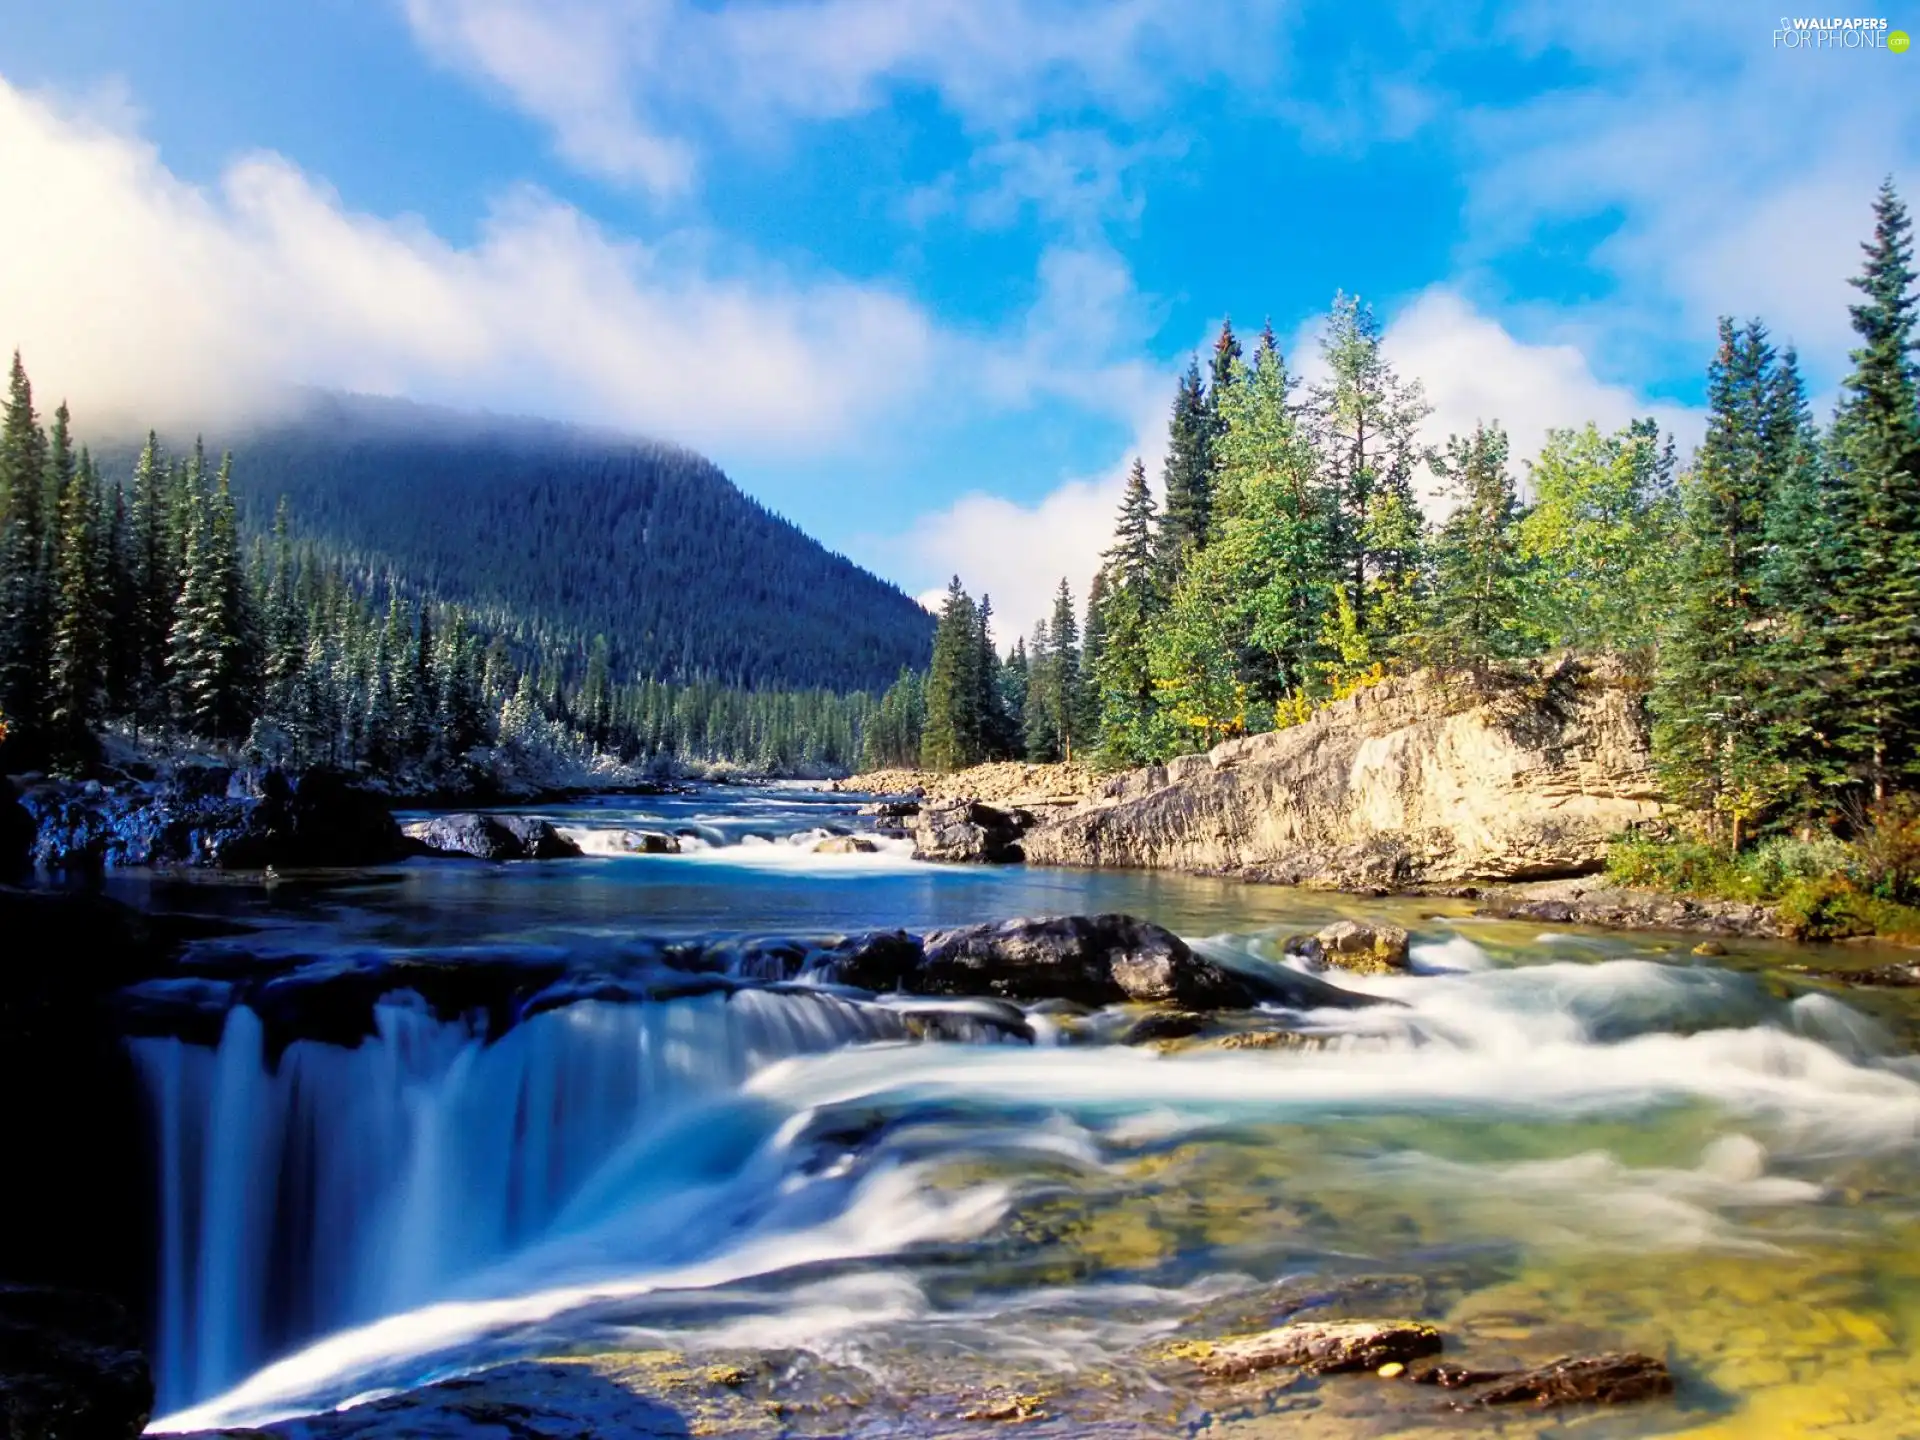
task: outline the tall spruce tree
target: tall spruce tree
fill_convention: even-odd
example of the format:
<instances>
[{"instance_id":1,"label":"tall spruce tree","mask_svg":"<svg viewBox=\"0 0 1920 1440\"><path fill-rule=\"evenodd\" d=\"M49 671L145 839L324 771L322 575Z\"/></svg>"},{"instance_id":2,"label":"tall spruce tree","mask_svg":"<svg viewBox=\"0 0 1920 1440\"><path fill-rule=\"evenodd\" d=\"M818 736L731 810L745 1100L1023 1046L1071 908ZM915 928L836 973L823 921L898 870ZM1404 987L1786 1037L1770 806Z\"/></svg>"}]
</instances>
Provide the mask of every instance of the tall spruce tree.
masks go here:
<instances>
[{"instance_id":1,"label":"tall spruce tree","mask_svg":"<svg viewBox=\"0 0 1920 1440\"><path fill-rule=\"evenodd\" d=\"M1169 578L1177 572L1189 551L1203 548L1209 537L1212 513L1214 418L1196 360L1192 360L1178 384L1169 423L1168 448L1163 467L1163 487L1167 502L1159 522L1157 545L1160 567Z\"/></svg>"},{"instance_id":2,"label":"tall spruce tree","mask_svg":"<svg viewBox=\"0 0 1920 1440\"><path fill-rule=\"evenodd\" d=\"M1130 470L1111 546L1103 555L1103 634L1100 654L1089 670L1098 710L1097 728L1089 737L1098 746L1101 763L1113 767L1144 763L1153 756L1157 745L1157 719L1149 647L1151 633L1165 605L1154 557L1155 506L1142 463L1136 458Z\"/></svg>"},{"instance_id":3,"label":"tall spruce tree","mask_svg":"<svg viewBox=\"0 0 1920 1440\"><path fill-rule=\"evenodd\" d=\"M89 460L70 474L59 494L55 551L54 609L46 707L51 751L56 764L69 771L80 769L94 754L93 726L101 719L105 706L105 648L109 635L101 566L103 561L98 486ZM61 407L56 454L65 441L65 406Z\"/></svg>"},{"instance_id":4,"label":"tall spruce tree","mask_svg":"<svg viewBox=\"0 0 1920 1440\"><path fill-rule=\"evenodd\" d=\"M1834 427L1829 456L1837 472L1840 540L1835 631L1840 681L1848 699L1837 744L1876 803L1904 779L1920 773L1920 402L1916 398L1917 305L1911 221L1889 179L1876 198L1874 235L1866 244L1862 273L1852 281L1862 298L1849 308L1858 342Z\"/></svg>"},{"instance_id":5,"label":"tall spruce tree","mask_svg":"<svg viewBox=\"0 0 1920 1440\"><path fill-rule=\"evenodd\" d=\"M1764 595L1765 517L1772 486L1764 435L1776 357L1759 322L1740 328L1722 319L1718 352L1709 370L1709 428L1693 470L1682 485L1687 540L1676 582L1672 623L1662 642L1653 696L1656 759L1675 800L1712 818L1736 851L1753 823L1785 798L1785 777L1765 743L1763 698L1767 683Z\"/></svg>"},{"instance_id":6,"label":"tall spruce tree","mask_svg":"<svg viewBox=\"0 0 1920 1440\"><path fill-rule=\"evenodd\" d=\"M15 752L30 754L44 742L44 697L49 643L50 589L47 561L49 518L45 513L47 437L38 423L29 379L18 351L14 353L4 418L0 420L0 714L8 725Z\"/></svg>"},{"instance_id":7,"label":"tall spruce tree","mask_svg":"<svg viewBox=\"0 0 1920 1440\"><path fill-rule=\"evenodd\" d=\"M978 712L980 647L975 607L956 574L950 582L936 631L926 687L921 763L931 770L952 771L977 763L981 752L980 716Z\"/></svg>"}]
</instances>

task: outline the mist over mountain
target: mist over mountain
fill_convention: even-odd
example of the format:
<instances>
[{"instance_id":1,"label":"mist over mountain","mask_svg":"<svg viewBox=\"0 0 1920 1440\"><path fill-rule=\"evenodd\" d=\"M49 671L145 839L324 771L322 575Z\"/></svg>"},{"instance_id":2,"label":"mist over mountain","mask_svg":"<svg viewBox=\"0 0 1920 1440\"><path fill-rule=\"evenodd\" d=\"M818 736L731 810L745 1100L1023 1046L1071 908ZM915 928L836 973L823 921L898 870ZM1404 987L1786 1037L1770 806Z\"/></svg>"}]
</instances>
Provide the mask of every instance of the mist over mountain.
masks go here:
<instances>
[{"instance_id":1,"label":"mist over mountain","mask_svg":"<svg viewBox=\"0 0 1920 1440\"><path fill-rule=\"evenodd\" d=\"M391 399L308 391L294 410L205 438L210 455L231 448L242 523L253 534L267 530L284 495L297 530L376 579L390 573L406 588L489 613L500 622L587 644L604 634L620 674L674 681L705 679L746 688L883 689L904 666L927 663L934 619L909 596L823 546L746 495L706 458L676 446L569 423L456 411ZM115 446L106 473L126 473L133 453Z\"/></svg>"}]
</instances>

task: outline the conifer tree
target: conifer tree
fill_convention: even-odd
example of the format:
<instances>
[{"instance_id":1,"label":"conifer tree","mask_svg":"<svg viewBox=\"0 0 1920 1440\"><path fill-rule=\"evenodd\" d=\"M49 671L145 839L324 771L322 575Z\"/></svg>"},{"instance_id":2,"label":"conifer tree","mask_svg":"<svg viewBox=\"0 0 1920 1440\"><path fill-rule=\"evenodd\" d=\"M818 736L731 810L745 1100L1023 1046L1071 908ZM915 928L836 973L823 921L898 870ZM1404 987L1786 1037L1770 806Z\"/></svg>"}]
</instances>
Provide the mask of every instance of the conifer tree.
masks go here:
<instances>
[{"instance_id":1,"label":"conifer tree","mask_svg":"<svg viewBox=\"0 0 1920 1440\"><path fill-rule=\"evenodd\" d=\"M1841 680L1847 699L1843 727L1836 740L1875 802L1883 801L1900 779L1920 772L1920 559L1920 401L1916 397L1917 306L1911 222L1889 179L1876 198L1874 235L1865 245L1863 272L1851 282L1862 296L1850 309L1857 344L1829 451L1836 470L1840 536L1835 633Z\"/></svg>"},{"instance_id":2,"label":"conifer tree","mask_svg":"<svg viewBox=\"0 0 1920 1440\"><path fill-rule=\"evenodd\" d=\"M1741 329L1722 319L1718 352L1709 371L1709 428L1694 469L1682 486L1688 539L1677 578L1673 619L1663 642L1653 698L1656 757L1676 800L1715 819L1737 851L1749 826L1784 798L1783 775L1764 743L1761 700L1766 686L1763 593L1765 509L1771 487L1762 437L1775 356L1757 321Z\"/></svg>"},{"instance_id":3,"label":"conifer tree","mask_svg":"<svg viewBox=\"0 0 1920 1440\"><path fill-rule=\"evenodd\" d=\"M976 763L980 755L977 672L980 650L975 608L956 575L952 578L937 627L926 686L926 712L922 743L922 763L931 770L950 771Z\"/></svg>"},{"instance_id":4,"label":"conifer tree","mask_svg":"<svg viewBox=\"0 0 1920 1440\"><path fill-rule=\"evenodd\" d=\"M1524 645L1520 632L1521 566L1516 525L1520 509L1516 488L1507 464L1508 438L1500 426L1482 424L1469 436L1451 436L1444 453L1432 456L1431 466L1454 506L1432 545L1433 578L1421 648L1425 656L1444 663L1476 663L1518 654Z\"/></svg>"},{"instance_id":5,"label":"conifer tree","mask_svg":"<svg viewBox=\"0 0 1920 1440\"><path fill-rule=\"evenodd\" d=\"M97 491L90 461L75 470L56 461L56 472L65 467L69 474L60 489L55 548L54 612L46 710L51 751L57 764L72 772L91 759L94 748L92 729L104 709L105 669L104 647L108 633L99 567L101 521ZM62 405L56 424L53 452L57 458L66 445L66 410Z\"/></svg>"},{"instance_id":6,"label":"conifer tree","mask_svg":"<svg viewBox=\"0 0 1920 1440\"><path fill-rule=\"evenodd\" d=\"M1412 484L1421 456L1416 430L1430 410L1418 381L1403 381L1383 355L1381 331L1369 308L1345 293L1337 294L1320 342L1330 379L1312 390L1308 406L1329 509L1329 545L1352 611L1377 647L1413 623L1421 516Z\"/></svg>"},{"instance_id":7,"label":"conifer tree","mask_svg":"<svg viewBox=\"0 0 1920 1440\"><path fill-rule=\"evenodd\" d=\"M169 467L151 430L135 467L130 513L130 540L134 569L131 579L136 608L134 623L140 660L134 676L133 712L137 726L158 727L167 720L168 682L166 662L180 580L172 559L171 536L175 528Z\"/></svg>"},{"instance_id":8,"label":"conifer tree","mask_svg":"<svg viewBox=\"0 0 1920 1440\"><path fill-rule=\"evenodd\" d=\"M1178 572L1188 551L1203 548L1209 536L1212 508L1214 419L1196 361L1191 361L1176 390L1169 426L1168 448L1162 472L1166 506L1160 518L1157 543L1161 568L1169 578ZM1140 484L1144 492L1144 472Z\"/></svg>"},{"instance_id":9,"label":"conifer tree","mask_svg":"<svg viewBox=\"0 0 1920 1440\"><path fill-rule=\"evenodd\" d=\"M1099 748L1102 763L1113 766L1143 763L1155 753L1155 706L1149 650L1150 635L1164 607L1154 548L1155 520L1154 503L1142 463L1136 458L1130 470L1111 547L1103 554L1103 632L1100 657L1088 668L1098 710L1097 725L1089 737Z\"/></svg>"},{"instance_id":10,"label":"conifer tree","mask_svg":"<svg viewBox=\"0 0 1920 1440\"><path fill-rule=\"evenodd\" d=\"M1060 719L1057 707L1057 690L1050 621L1043 619L1036 623L1026 650L1026 688L1023 707L1023 734L1027 760L1047 764L1060 759L1059 747Z\"/></svg>"},{"instance_id":11,"label":"conifer tree","mask_svg":"<svg viewBox=\"0 0 1920 1440\"><path fill-rule=\"evenodd\" d=\"M983 594L975 613L977 651L972 679L976 692L974 706L979 717L979 760L995 760L1013 758L1021 748L1020 738L1006 709L999 681L1000 660L992 638L992 608L990 596Z\"/></svg>"},{"instance_id":12,"label":"conifer tree","mask_svg":"<svg viewBox=\"0 0 1920 1440\"><path fill-rule=\"evenodd\" d=\"M1156 693L1174 714L1180 728L1205 743L1266 722L1282 702L1303 694L1315 676L1325 619L1332 608L1332 513L1316 474L1315 456L1290 405L1292 383L1277 347L1268 336L1251 364L1233 370L1219 399L1224 429L1219 439L1214 542L1191 563L1150 646Z\"/></svg>"},{"instance_id":13,"label":"conifer tree","mask_svg":"<svg viewBox=\"0 0 1920 1440\"><path fill-rule=\"evenodd\" d=\"M49 522L45 512L47 438L38 423L28 377L17 350L13 358L5 415L0 421L0 716L4 716L16 748L41 743L49 632L50 602L46 557Z\"/></svg>"}]
</instances>

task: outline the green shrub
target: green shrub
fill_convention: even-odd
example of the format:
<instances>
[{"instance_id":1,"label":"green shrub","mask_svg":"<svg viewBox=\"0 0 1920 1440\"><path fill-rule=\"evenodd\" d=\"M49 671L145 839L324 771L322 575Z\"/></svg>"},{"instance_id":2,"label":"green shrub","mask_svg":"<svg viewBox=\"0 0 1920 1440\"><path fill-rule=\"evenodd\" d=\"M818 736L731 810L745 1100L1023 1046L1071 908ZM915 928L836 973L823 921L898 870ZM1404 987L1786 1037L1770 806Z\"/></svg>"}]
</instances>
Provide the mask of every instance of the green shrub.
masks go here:
<instances>
[{"instance_id":1,"label":"green shrub","mask_svg":"<svg viewBox=\"0 0 1920 1440\"><path fill-rule=\"evenodd\" d=\"M1741 856L1736 867L1761 898L1782 896L1794 882L1838 877L1852 878L1856 863L1855 853L1846 843L1831 835L1821 835L1811 839L1781 836L1767 840Z\"/></svg>"},{"instance_id":2,"label":"green shrub","mask_svg":"<svg viewBox=\"0 0 1920 1440\"><path fill-rule=\"evenodd\" d=\"M1871 809L1853 845L1861 884L1874 896L1903 907L1920 901L1920 796L1901 795Z\"/></svg>"},{"instance_id":3,"label":"green shrub","mask_svg":"<svg viewBox=\"0 0 1920 1440\"><path fill-rule=\"evenodd\" d=\"M1788 883L1774 905L1775 915L1783 931L1792 939L1836 939L1873 932L1873 921L1861 913L1859 903L1862 897L1844 878L1830 877L1797 878Z\"/></svg>"}]
</instances>

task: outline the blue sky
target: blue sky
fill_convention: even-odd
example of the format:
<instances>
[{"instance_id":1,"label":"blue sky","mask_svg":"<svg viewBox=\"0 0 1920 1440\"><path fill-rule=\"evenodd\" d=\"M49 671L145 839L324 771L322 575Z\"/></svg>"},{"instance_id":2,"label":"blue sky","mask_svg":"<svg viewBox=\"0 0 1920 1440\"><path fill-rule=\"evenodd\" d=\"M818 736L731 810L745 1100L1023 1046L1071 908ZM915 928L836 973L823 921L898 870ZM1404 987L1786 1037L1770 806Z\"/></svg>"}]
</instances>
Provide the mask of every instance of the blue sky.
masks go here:
<instances>
[{"instance_id":1,"label":"blue sky","mask_svg":"<svg viewBox=\"0 0 1920 1440\"><path fill-rule=\"evenodd\" d=\"M693 444L809 531L919 593L957 569L1024 627L1062 573L1084 584L1133 453L1156 468L1171 377L1226 316L1249 332L1269 317L1301 369L1311 371L1314 321L1341 287L1373 304L1397 361L1428 386L1434 432L1501 418L1524 456L1550 426L1655 413L1688 438L1716 314L1761 314L1802 348L1819 392L1844 372L1847 289L1874 184L1889 172L1920 201L1920 54L1778 49L1779 7L1693 0L1597 7L1106 0L307 0L292 6L245 0L68 0L14 9L0 35L0 188L15 199L0 235L0 310L43 390L67 394L83 417L212 426L301 382L604 422ZM1920 11L1861 11L1920 32Z\"/></svg>"}]
</instances>

